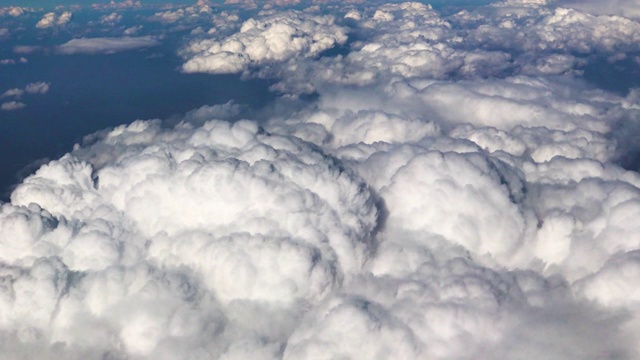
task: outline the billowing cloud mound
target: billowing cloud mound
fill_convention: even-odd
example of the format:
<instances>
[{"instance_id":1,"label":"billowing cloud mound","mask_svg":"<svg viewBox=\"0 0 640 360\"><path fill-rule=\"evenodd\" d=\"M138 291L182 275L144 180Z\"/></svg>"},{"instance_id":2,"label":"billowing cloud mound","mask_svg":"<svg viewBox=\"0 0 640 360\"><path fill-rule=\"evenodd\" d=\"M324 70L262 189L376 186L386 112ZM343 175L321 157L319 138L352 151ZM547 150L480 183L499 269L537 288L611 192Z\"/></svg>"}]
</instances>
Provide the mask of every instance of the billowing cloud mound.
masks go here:
<instances>
[{"instance_id":1,"label":"billowing cloud mound","mask_svg":"<svg viewBox=\"0 0 640 360\"><path fill-rule=\"evenodd\" d=\"M222 39L206 39L193 42L183 49L183 53L188 59L181 69L186 72L236 73L245 71L252 67L263 66L271 63L284 62L293 59L316 56L321 52L347 41L346 29L334 24L334 18L330 16L313 16L303 13L290 11L256 19L250 19L243 23L238 33Z\"/></svg>"},{"instance_id":2,"label":"billowing cloud mound","mask_svg":"<svg viewBox=\"0 0 640 360\"><path fill-rule=\"evenodd\" d=\"M80 351L103 341L98 338L87 339L74 323L82 320L88 328L114 340L113 347L134 355L162 354L167 345L175 356L179 350L171 345L203 347L202 352L211 355L240 351L246 342L266 341L264 352L277 351L305 307L311 306L336 288L365 263L373 251L372 232L376 225L378 209L365 183L336 161L297 139L265 133L253 122L224 123L214 121L197 128L184 125L170 131L162 130L158 122L138 122L105 134L93 145L45 166L14 191L11 204L2 207L2 262L7 266L10 297L4 309L14 309L7 321L21 324L15 330L32 334L34 338L16 336L24 345L59 340ZM41 310L30 317L28 293L20 292L23 287L36 286ZM272 319L253 323L252 316L272 312ZM127 303L137 303L141 307L129 308ZM57 284L39 289L52 280ZM172 322L176 329L165 328Z\"/></svg>"},{"instance_id":3,"label":"billowing cloud mound","mask_svg":"<svg viewBox=\"0 0 640 360\"><path fill-rule=\"evenodd\" d=\"M542 0L512 0L444 16L424 4L408 3L350 10L345 17L355 38L345 55L316 57L320 52L345 41L346 30L332 18L285 10L247 21L236 34L191 42L183 51L185 71L238 72L277 77L277 89L286 93L263 111L246 111L246 106L230 102L189 111L175 127L159 121L139 121L91 135L67 155L44 166L22 182L0 208L0 345L9 358L208 359L477 359L480 353L485 359L637 359L640 355L639 233L640 177L637 171L640 90L615 95L581 79L581 64L594 58L632 56L637 49L638 23L631 19L555 7ZM314 91L313 100L301 100L296 94Z\"/></svg>"}]
</instances>

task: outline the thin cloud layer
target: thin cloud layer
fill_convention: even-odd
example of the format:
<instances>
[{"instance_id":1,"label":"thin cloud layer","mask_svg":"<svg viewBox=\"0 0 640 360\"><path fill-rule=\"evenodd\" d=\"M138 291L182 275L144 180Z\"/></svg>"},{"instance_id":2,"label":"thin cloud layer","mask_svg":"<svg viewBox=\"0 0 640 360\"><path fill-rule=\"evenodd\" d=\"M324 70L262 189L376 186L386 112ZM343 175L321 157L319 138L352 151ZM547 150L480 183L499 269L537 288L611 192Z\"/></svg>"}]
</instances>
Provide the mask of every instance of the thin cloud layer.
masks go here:
<instances>
[{"instance_id":1,"label":"thin cloud layer","mask_svg":"<svg viewBox=\"0 0 640 360\"><path fill-rule=\"evenodd\" d=\"M121 37L85 38L73 39L64 44L60 45L56 49L58 53L66 55L83 54L108 54L158 46L160 43L157 39L151 36L143 36L141 37Z\"/></svg>"},{"instance_id":2,"label":"thin cloud layer","mask_svg":"<svg viewBox=\"0 0 640 360\"><path fill-rule=\"evenodd\" d=\"M139 121L88 136L67 155L40 168L13 190L10 203L0 205L0 346L12 358L220 359L476 359L480 353L486 359L634 359L640 357L640 294L636 285L640 267L637 216L640 212L640 176L636 168L622 167L626 158L640 152L636 139L640 123L640 89L619 95L591 86L581 78L580 65L591 57L634 53L638 23L631 19L556 7L543 1L506 1L445 16L418 2L349 10L342 25L332 17L292 11L273 12L245 22L237 33L197 32L182 51L184 72L239 73L276 78L282 96L263 111L249 111L234 102L195 109L171 125L157 120ZM69 48L114 49L123 39L75 39ZM346 43L348 32L355 37L344 54L321 57L323 51ZM44 82L27 86L35 93L44 91ZM302 92L314 92L313 100L299 100Z\"/></svg>"}]
</instances>

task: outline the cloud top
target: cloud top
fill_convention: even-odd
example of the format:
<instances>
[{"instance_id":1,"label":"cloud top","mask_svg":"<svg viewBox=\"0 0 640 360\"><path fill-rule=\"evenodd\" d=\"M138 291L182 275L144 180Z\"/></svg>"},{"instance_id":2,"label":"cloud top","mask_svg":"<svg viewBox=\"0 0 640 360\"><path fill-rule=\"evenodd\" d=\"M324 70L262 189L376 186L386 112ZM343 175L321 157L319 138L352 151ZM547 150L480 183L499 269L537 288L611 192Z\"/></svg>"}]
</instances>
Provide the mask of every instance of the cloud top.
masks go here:
<instances>
[{"instance_id":1,"label":"cloud top","mask_svg":"<svg viewBox=\"0 0 640 360\"><path fill-rule=\"evenodd\" d=\"M332 16L316 16L294 11L289 11L255 19L250 19L243 23L239 31L231 36L220 39L207 39L192 42L186 47L182 51L187 60L181 68L186 72L229 73L245 72L250 68L288 61L293 59L313 57L328 49L347 41L346 29L335 24Z\"/></svg>"},{"instance_id":2,"label":"cloud top","mask_svg":"<svg viewBox=\"0 0 640 360\"><path fill-rule=\"evenodd\" d=\"M145 119L89 135L68 154L41 167L14 189L10 203L0 204L0 347L11 358L219 359L476 359L558 359L639 358L640 298L636 285L640 267L637 218L640 213L640 176L632 161L640 151L636 137L640 124L640 89L618 94L599 89L583 80L582 67L595 59L607 59L612 65L637 51L638 22L630 18L601 14L541 0L510 0L444 15L421 3L383 4L344 8L344 18L317 15L317 7L302 12L269 10L235 28L238 17L230 13L212 15L216 31L194 31L181 53L185 72L230 73L275 78L280 96L261 111L234 102L200 107L169 123ZM60 47L61 53L104 53L157 45L157 39L147 37L75 39ZM50 84L40 82L5 91L6 98L46 92ZM193 15L173 9L155 15L168 21ZM340 55L321 56L339 43L345 45Z\"/></svg>"}]
</instances>

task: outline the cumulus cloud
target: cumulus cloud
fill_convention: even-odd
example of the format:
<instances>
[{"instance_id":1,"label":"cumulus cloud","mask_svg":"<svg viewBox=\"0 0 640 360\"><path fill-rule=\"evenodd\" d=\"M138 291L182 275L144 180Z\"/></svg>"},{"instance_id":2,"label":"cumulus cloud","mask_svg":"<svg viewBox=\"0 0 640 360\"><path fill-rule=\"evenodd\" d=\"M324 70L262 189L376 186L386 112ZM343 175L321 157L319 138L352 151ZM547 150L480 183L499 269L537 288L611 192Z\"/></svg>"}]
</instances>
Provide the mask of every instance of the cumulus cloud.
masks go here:
<instances>
[{"instance_id":1,"label":"cumulus cloud","mask_svg":"<svg viewBox=\"0 0 640 360\"><path fill-rule=\"evenodd\" d=\"M615 0L604 3L599 1L589 0L584 1L566 0L557 0L552 3L562 6L574 8L594 14L605 15L619 15L631 18L636 18L640 17L640 5L637 1L631 0Z\"/></svg>"},{"instance_id":2,"label":"cumulus cloud","mask_svg":"<svg viewBox=\"0 0 640 360\"><path fill-rule=\"evenodd\" d=\"M428 5L416 3L389 4L360 11L351 9L344 15L345 19L355 24L353 31L357 40L350 43L350 51L344 55L314 61L283 64L278 75L284 79L274 88L283 92L312 92L328 83L338 83L361 86L387 80L393 76L442 79L449 78L503 77L517 75L558 75L580 72L592 57L623 59L639 51L640 24L633 20L617 16L597 15L570 8L553 8L545 2L521 1L507 1L460 11L450 16L443 16ZM308 82L302 84L294 79L302 77L309 78Z\"/></svg>"},{"instance_id":3,"label":"cumulus cloud","mask_svg":"<svg viewBox=\"0 0 640 360\"><path fill-rule=\"evenodd\" d=\"M123 35L126 36L132 36L136 34L142 30L143 26L141 25L136 25L138 26L134 26L127 28L123 31Z\"/></svg>"},{"instance_id":4,"label":"cumulus cloud","mask_svg":"<svg viewBox=\"0 0 640 360\"><path fill-rule=\"evenodd\" d=\"M332 16L316 16L294 11L288 11L257 19L250 19L243 23L239 32L222 39L207 39L192 42L182 50L183 56L188 59L182 67L184 72L237 73L246 71L253 67L264 66L274 63L279 63L297 59L316 56L321 52L347 41L346 29L335 24Z\"/></svg>"},{"instance_id":5,"label":"cumulus cloud","mask_svg":"<svg viewBox=\"0 0 640 360\"><path fill-rule=\"evenodd\" d=\"M19 244L5 236L18 232L25 242L10 252L3 252L2 261L13 269L25 269L29 275L6 274L20 283L12 287L16 297L7 304L15 308L14 319L36 332L68 344L69 351L102 343L100 338L89 339L72 324L83 318L88 327L117 342L100 351L123 351L140 356L153 356L167 352L180 357L188 346L192 354L233 357L256 351L275 356L305 309L339 286L349 274L363 265L373 251L371 238L378 214L374 198L361 179L321 152L296 138L266 133L254 123L209 121L199 128L183 125L168 131L157 122L137 122L101 135L93 145L46 166L13 193L12 205L3 206L3 244ZM37 245L48 235L64 238L77 233L62 247L48 260L28 261L43 256ZM75 271L91 274L63 294L66 280L40 288L50 280ZM41 311L31 316L23 312L31 306L21 289L38 288ZM108 299L102 297L103 291L116 285L119 289ZM54 312L61 314L51 327L47 320ZM36 232L27 229L32 217ZM126 303L138 303L135 312ZM167 147L156 146L162 138ZM151 293L139 286L155 288ZM39 342L23 338L21 343ZM257 314L264 320L254 321Z\"/></svg>"},{"instance_id":6,"label":"cumulus cloud","mask_svg":"<svg viewBox=\"0 0 640 360\"><path fill-rule=\"evenodd\" d=\"M19 98L26 93L29 94L45 94L49 91L50 83L42 82L38 82L34 83L27 84L24 89L18 88L13 88L5 91L0 97L1 98L10 97L14 97Z\"/></svg>"},{"instance_id":7,"label":"cumulus cloud","mask_svg":"<svg viewBox=\"0 0 640 360\"><path fill-rule=\"evenodd\" d=\"M14 65L19 63L22 64L27 63L28 61L26 58L22 57L18 58L20 59L4 59L0 60L0 65Z\"/></svg>"},{"instance_id":8,"label":"cumulus cloud","mask_svg":"<svg viewBox=\"0 0 640 360\"><path fill-rule=\"evenodd\" d=\"M36 27L41 29L48 28L56 26L63 26L70 22L73 16L70 11L65 11L59 15L53 12L46 13L36 24Z\"/></svg>"},{"instance_id":9,"label":"cumulus cloud","mask_svg":"<svg viewBox=\"0 0 640 360\"><path fill-rule=\"evenodd\" d=\"M123 19L122 15L116 12L113 12L113 13L106 15L101 16L99 21L103 24L112 25L118 23Z\"/></svg>"},{"instance_id":10,"label":"cumulus cloud","mask_svg":"<svg viewBox=\"0 0 640 360\"><path fill-rule=\"evenodd\" d=\"M6 7L0 7L0 16L4 15L8 15L14 17L18 17L26 13L35 11L34 9L30 7L13 6L10 6Z\"/></svg>"},{"instance_id":11,"label":"cumulus cloud","mask_svg":"<svg viewBox=\"0 0 640 360\"><path fill-rule=\"evenodd\" d=\"M121 37L85 38L73 39L64 44L60 45L56 49L58 53L67 55L80 54L110 54L119 52L158 46L160 43L157 39L151 36L144 36L140 37Z\"/></svg>"},{"instance_id":12,"label":"cumulus cloud","mask_svg":"<svg viewBox=\"0 0 640 360\"><path fill-rule=\"evenodd\" d=\"M16 101L9 101L11 102L6 102L1 105L0 104L0 109L4 111L12 111L21 109L25 107L26 106L24 103Z\"/></svg>"},{"instance_id":13,"label":"cumulus cloud","mask_svg":"<svg viewBox=\"0 0 640 360\"><path fill-rule=\"evenodd\" d=\"M109 9L120 9L137 8L142 7L141 1L131 0L125 0L121 2L117 2L112 0L107 4L101 3L97 3L90 5L95 9L102 9L100 10Z\"/></svg>"},{"instance_id":14,"label":"cumulus cloud","mask_svg":"<svg viewBox=\"0 0 640 360\"><path fill-rule=\"evenodd\" d=\"M185 7L174 10L169 10L156 13L149 19L153 21L158 21L167 24L172 24L184 20L199 20L203 17L209 17L213 14L213 10L210 5L206 2L199 1L198 3L192 6Z\"/></svg>"},{"instance_id":15,"label":"cumulus cloud","mask_svg":"<svg viewBox=\"0 0 640 360\"><path fill-rule=\"evenodd\" d=\"M319 53L345 41L347 30L332 18L289 11L272 13L244 23L234 35L209 34L186 45L184 71L241 72L278 77L283 95L261 113L232 102L202 107L170 121L137 121L88 136L68 154L41 167L14 189L9 203L0 205L0 345L13 358L294 359L475 359L480 354L488 359L632 359L640 357L640 295L635 287L640 269L637 216L640 212L640 176L635 168L621 166L621 158L639 153L640 90L621 95L599 89L581 79L579 54L634 52L636 31L633 20L554 7L541 0L512 0L444 16L420 3L388 4L346 13L356 38L344 56L316 57ZM310 88L317 95L311 100L299 100L299 90ZM42 92L43 83L33 83L34 92ZM95 49L95 39L82 39Z\"/></svg>"},{"instance_id":16,"label":"cumulus cloud","mask_svg":"<svg viewBox=\"0 0 640 360\"><path fill-rule=\"evenodd\" d=\"M585 91L582 84L520 77L501 80L448 81L417 81L397 80L380 88L325 89L313 108L297 112L294 117L273 119L266 129L294 134L325 148L362 176L384 202L385 215L384 230L377 235L378 248L367 268L369 273L343 287L348 294L337 294L314 311L290 338L284 358L331 358L337 354L349 358L383 358L392 352L407 358L470 359L480 350L491 358L539 358L551 354L559 358L597 358L596 353L614 353L633 359L639 350L629 341L638 328L636 315L616 323L616 310L606 311L614 322L611 339L599 339L599 309L582 302L595 300L601 306L622 306L635 313L637 303L607 286L616 278L616 289L627 289L633 272L638 243L632 240L636 226L622 219L637 212L639 175L615 165L616 151L609 126L638 113L629 109L625 98L593 90ZM520 337L540 339L536 345L515 345ZM574 326L590 329L575 339ZM563 354L566 344L574 341L570 351ZM628 253L631 260L617 260ZM524 331L525 323L533 329Z\"/></svg>"},{"instance_id":17,"label":"cumulus cloud","mask_svg":"<svg viewBox=\"0 0 640 360\"><path fill-rule=\"evenodd\" d=\"M50 83L42 82L37 82L35 83L31 83L26 86L25 89L26 92L32 94L45 94L49 91L50 85Z\"/></svg>"},{"instance_id":18,"label":"cumulus cloud","mask_svg":"<svg viewBox=\"0 0 640 360\"><path fill-rule=\"evenodd\" d=\"M24 90L17 88L11 88L13 89L6 90L0 97L0 98L11 97L19 97L23 95L24 94Z\"/></svg>"}]
</instances>

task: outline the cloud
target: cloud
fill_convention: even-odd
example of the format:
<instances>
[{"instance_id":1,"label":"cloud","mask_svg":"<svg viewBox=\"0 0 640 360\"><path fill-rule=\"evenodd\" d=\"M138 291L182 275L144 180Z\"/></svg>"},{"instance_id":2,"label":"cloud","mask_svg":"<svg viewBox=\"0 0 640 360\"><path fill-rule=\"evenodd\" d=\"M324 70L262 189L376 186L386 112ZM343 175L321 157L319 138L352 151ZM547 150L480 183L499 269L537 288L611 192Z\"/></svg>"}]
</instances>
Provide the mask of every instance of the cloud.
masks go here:
<instances>
[{"instance_id":1,"label":"cloud","mask_svg":"<svg viewBox=\"0 0 640 360\"><path fill-rule=\"evenodd\" d=\"M0 60L0 65L14 65L19 63L21 64L28 63L28 59L25 58L25 57L21 57L17 59L4 59Z\"/></svg>"},{"instance_id":2,"label":"cloud","mask_svg":"<svg viewBox=\"0 0 640 360\"><path fill-rule=\"evenodd\" d=\"M256 9L257 7L255 0L225 0L224 4L227 5L238 5L246 9Z\"/></svg>"},{"instance_id":3,"label":"cloud","mask_svg":"<svg viewBox=\"0 0 640 360\"><path fill-rule=\"evenodd\" d=\"M346 275L363 265L371 252L371 238L378 212L372 195L359 178L316 149L295 138L266 133L254 123L210 121L198 128L182 124L172 130L163 129L158 122L139 122L102 134L93 145L43 167L13 193L12 205L4 205L2 213L3 233L17 235L3 243L2 263L19 272L5 272L12 280L14 320L65 344L70 353L75 347L150 356L166 353L181 357L185 352L232 357L247 351L276 355L307 304L312 304L340 285ZM52 241L50 245L66 237L69 241L51 258L29 261L43 256L38 243ZM77 271L90 274L70 287L84 291L63 290L69 286L67 274ZM31 302L26 291L30 287L39 293ZM20 344L38 343L37 339L22 338ZM84 330L73 325L80 318L86 326ZM165 139L167 147L157 148L159 139ZM102 342L113 336L115 347ZM87 339L86 330L100 336ZM27 311L38 304L39 312ZM113 295L103 298L105 290Z\"/></svg>"},{"instance_id":4,"label":"cloud","mask_svg":"<svg viewBox=\"0 0 640 360\"><path fill-rule=\"evenodd\" d=\"M142 3L140 1L130 0L125 0L121 2L117 2L112 0L107 4L101 3L97 3L90 5L95 9L118 9L137 8L142 7Z\"/></svg>"},{"instance_id":5,"label":"cloud","mask_svg":"<svg viewBox=\"0 0 640 360\"><path fill-rule=\"evenodd\" d=\"M9 11L8 10L9 15L16 17L22 15L25 11L23 8L19 7L11 7Z\"/></svg>"},{"instance_id":6,"label":"cloud","mask_svg":"<svg viewBox=\"0 0 640 360\"><path fill-rule=\"evenodd\" d=\"M80 54L110 54L118 52L141 49L157 46L161 43L156 38L149 36L133 37L110 38L106 37L100 38L85 38L73 39L61 45L56 48L58 53L67 55Z\"/></svg>"},{"instance_id":7,"label":"cloud","mask_svg":"<svg viewBox=\"0 0 640 360\"><path fill-rule=\"evenodd\" d=\"M25 107L26 106L24 103L15 101L9 101L11 102L6 102L1 105L0 104L0 109L4 111L12 111L21 109Z\"/></svg>"},{"instance_id":8,"label":"cloud","mask_svg":"<svg viewBox=\"0 0 640 360\"><path fill-rule=\"evenodd\" d=\"M32 94L44 94L48 92L50 87L50 83L41 82L37 82L35 83L31 83L26 86L25 89L26 92Z\"/></svg>"},{"instance_id":9,"label":"cloud","mask_svg":"<svg viewBox=\"0 0 640 360\"><path fill-rule=\"evenodd\" d=\"M447 17L420 3L391 4L346 10L349 30L328 16L277 10L245 22L234 34L196 32L182 51L184 71L233 72L277 78L280 97L261 111L234 102L200 107L176 119L138 121L89 135L68 154L41 167L13 190L11 201L0 205L0 345L13 358L294 359L476 359L558 359L639 358L640 296L635 286L640 269L637 217L640 213L640 174L621 160L638 153L637 134L640 127L639 89L616 95L586 82L579 68L592 57L635 53L635 20L556 7L542 0L516 0L476 7ZM128 48L143 38L73 39L68 48L94 52ZM317 56L340 43L347 52L334 56ZM32 83L27 87L41 93L47 83ZM304 91L315 92L311 100L298 97Z\"/></svg>"},{"instance_id":10,"label":"cloud","mask_svg":"<svg viewBox=\"0 0 640 360\"><path fill-rule=\"evenodd\" d=\"M575 8L576 9L594 14L603 15L619 15L631 18L638 18L640 15L640 5L637 1L631 0L615 0L607 3L607 4L597 1L590 0L577 2L573 0L557 0L552 3L565 7Z\"/></svg>"},{"instance_id":11,"label":"cloud","mask_svg":"<svg viewBox=\"0 0 640 360\"><path fill-rule=\"evenodd\" d=\"M113 12L113 13L106 15L101 16L99 21L103 24L114 24L118 23L123 20L123 16L117 12Z\"/></svg>"},{"instance_id":12,"label":"cloud","mask_svg":"<svg viewBox=\"0 0 640 360\"><path fill-rule=\"evenodd\" d=\"M351 10L345 14L345 19L355 24L356 41L351 42L349 51L344 55L314 60L283 64L277 73L281 81L274 89L284 92L310 93L327 83L339 82L343 84L360 86L387 80L393 76L441 79L449 78L502 77L517 75L557 75L579 72L594 58L622 59L635 53L640 35L640 24L635 21L617 16L595 15L569 8L553 8L543 2L502 2L460 11L450 16L443 16L428 5L416 3L388 4L361 11ZM309 78L308 82L302 84L294 79L302 77Z\"/></svg>"},{"instance_id":13,"label":"cloud","mask_svg":"<svg viewBox=\"0 0 640 360\"><path fill-rule=\"evenodd\" d=\"M46 13L36 24L36 27L42 29L51 27L56 26L63 26L70 22L73 16L70 11L64 11L61 15L57 15L53 12Z\"/></svg>"},{"instance_id":14,"label":"cloud","mask_svg":"<svg viewBox=\"0 0 640 360\"><path fill-rule=\"evenodd\" d=\"M26 93L29 94L45 94L49 91L50 83L40 82L32 83L27 85L24 89L17 88L13 88L5 91L0 97L1 98L10 97L14 97L19 98Z\"/></svg>"},{"instance_id":15,"label":"cloud","mask_svg":"<svg viewBox=\"0 0 640 360\"><path fill-rule=\"evenodd\" d=\"M317 56L321 52L343 43L347 40L346 29L334 24L334 18L330 16L314 16L294 11L290 11L257 19L250 19L243 23L240 31L224 39L207 39L192 42L182 50L183 56L188 60L182 65L182 70L186 72L231 73L244 72L253 67L289 61L293 59Z\"/></svg>"},{"instance_id":16,"label":"cloud","mask_svg":"<svg viewBox=\"0 0 640 360\"><path fill-rule=\"evenodd\" d=\"M124 36L131 36L136 34L144 27L141 25L136 25L138 26L133 26L125 29L123 33Z\"/></svg>"},{"instance_id":17,"label":"cloud","mask_svg":"<svg viewBox=\"0 0 640 360\"><path fill-rule=\"evenodd\" d=\"M0 98L11 97L20 97L24 94L24 90L17 88L11 88L13 89L6 90L0 97Z\"/></svg>"},{"instance_id":18,"label":"cloud","mask_svg":"<svg viewBox=\"0 0 640 360\"><path fill-rule=\"evenodd\" d=\"M155 13L154 15L150 17L150 20L161 22L165 24L172 24L184 20L188 21L199 20L203 17L209 18L214 12L209 3L200 1L192 6L185 7L174 10L169 10Z\"/></svg>"},{"instance_id":19,"label":"cloud","mask_svg":"<svg viewBox=\"0 0 640 360\"><path fill-rule=\"evenodd\" d=\"M35 11L34 9L30 7L13 6L9 6L7 7L1 7L0 10L0 16L5 15L9 15L13 17L18 17L26 13Z\"/></svg>"},{"instance_id":20,"label":"cloud","mask_svg":"<svg viewBox=\"0 0 640 360\"><path fill-rule=\"evenodd\" d=\"M42 46L34 45L33 46L29 45L17 45L13 47L13 52L17 54L32 54L38 52L42 50Z\"/></svg>"}]
</instances>

